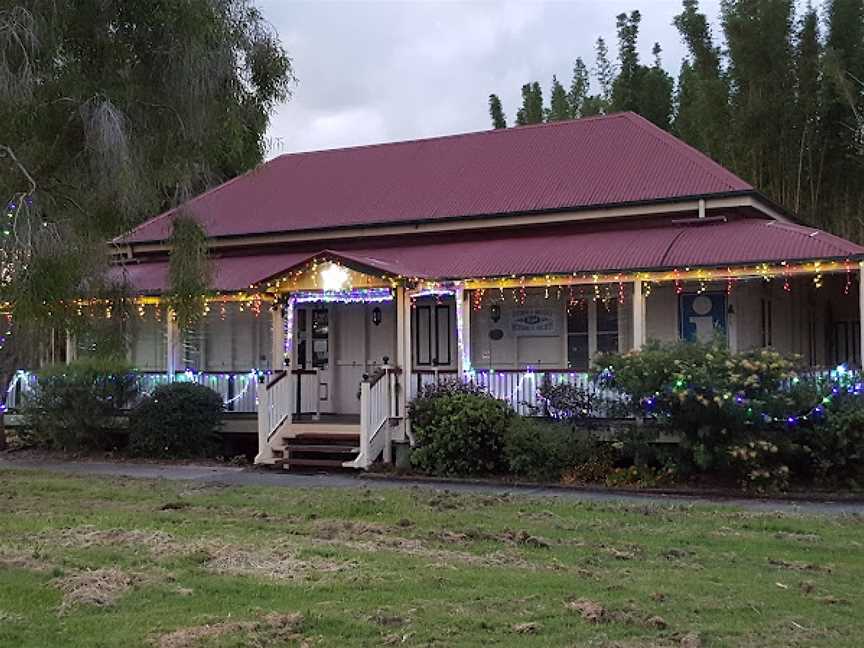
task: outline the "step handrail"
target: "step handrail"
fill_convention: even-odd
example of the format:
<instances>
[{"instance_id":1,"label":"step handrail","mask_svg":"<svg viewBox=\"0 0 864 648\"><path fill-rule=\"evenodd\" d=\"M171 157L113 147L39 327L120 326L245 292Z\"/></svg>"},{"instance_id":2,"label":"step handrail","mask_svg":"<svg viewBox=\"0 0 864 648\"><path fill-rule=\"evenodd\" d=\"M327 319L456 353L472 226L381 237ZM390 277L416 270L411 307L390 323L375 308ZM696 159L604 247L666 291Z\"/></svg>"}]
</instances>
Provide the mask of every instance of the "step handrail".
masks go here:
<instances>
[{"instance_id":1,"label":"step handrail","mask_svg":"<svg viewBox=\"0 0 864 648\"><path fill-rule=\"evenodd\" d=\"M395 369L386 363L380 367L371 375L364 375L360 388L361 401L360 406L360 452L354 464L358 467L365 469L371 465L389 442L388 426L395 413L394 395L395 391Z\"/></svg>"}]
</instances>

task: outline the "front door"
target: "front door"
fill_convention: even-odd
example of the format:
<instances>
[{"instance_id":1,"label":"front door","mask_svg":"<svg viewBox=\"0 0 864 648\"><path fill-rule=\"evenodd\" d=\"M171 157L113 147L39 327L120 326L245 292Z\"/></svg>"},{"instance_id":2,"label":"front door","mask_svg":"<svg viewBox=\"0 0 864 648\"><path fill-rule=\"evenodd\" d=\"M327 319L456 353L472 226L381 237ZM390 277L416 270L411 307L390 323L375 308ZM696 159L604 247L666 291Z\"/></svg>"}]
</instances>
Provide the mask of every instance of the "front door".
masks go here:
<instances>
[{"instance_id":1,"label":"front door","mask_svg":"<svg viewBox=\"0 0 864 648\"><path fill-rule=\"evenodd\" d=\"M391 364L395 362L396 334L395 318L396 310L393 302L363 304L341 304L335 307L334 324L334 411L341 414L360 414L359 390L364 375L370 375L388 359Z\"/></svg>"},{"instance_id":2,"label":"front door","mask_svg":"<svg viewBox=\"0 0 864 648\"><path fill-rule=\"evenodd\" d=\"M332 375L332 351L331 334L332 306L310 304L297 310L295 316L296 361L295 367L302 370L316 370L318 375L317 388L318 411L322 413L333 412L331 391ZM301 398L304 408L315 409L308 406L317 396L305 393ZM313 383L303 382L306 389Z\"/></svg>"},{"instance_id":3,"label":"front door","mask_svg":"<svg viewBox=\"0 0 864 648\"><path fill-rule=\"evenodd\" d=\"M369 375L384 363L385 356L392 365L395 361L396 337L396 308L393 302L371 304L359 303L320 305L309 304L296 310L297 367L301 369L317 369L319 379L319 411L323 413L360 415L359 391L364 374Z\"/></svg>"}]
</instances>

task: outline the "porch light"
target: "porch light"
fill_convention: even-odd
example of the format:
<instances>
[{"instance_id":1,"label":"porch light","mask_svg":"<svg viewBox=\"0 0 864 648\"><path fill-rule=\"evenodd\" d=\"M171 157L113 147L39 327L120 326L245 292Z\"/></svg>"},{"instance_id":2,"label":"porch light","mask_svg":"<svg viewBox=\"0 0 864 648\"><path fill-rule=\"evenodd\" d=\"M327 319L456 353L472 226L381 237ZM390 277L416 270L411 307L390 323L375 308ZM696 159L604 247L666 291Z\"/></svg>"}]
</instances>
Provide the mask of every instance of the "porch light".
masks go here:
<instances>
[{"instance_id":1,"label":"porch light","mask_svg":"<svg viewBox=\"0 0 864 648\"><path fill-rule=\"evenodd\" d=\"M373 325L377 326L381 324L382 320L382 311L380 307L377 306L372 309L371 317Z\"/></svg>"},{"instance_id":2,"label":"porch light","mask_svg":"<svg viewBox=\"0 0 864 648\"><path fill-rule=\"evenodd\" d=\"M321 270L320 274L322 286L325 291L338 291L342 290L349 280L349 275L346 269L334 263L330 263L325 268Z\"/></svg>"}]
</instances>

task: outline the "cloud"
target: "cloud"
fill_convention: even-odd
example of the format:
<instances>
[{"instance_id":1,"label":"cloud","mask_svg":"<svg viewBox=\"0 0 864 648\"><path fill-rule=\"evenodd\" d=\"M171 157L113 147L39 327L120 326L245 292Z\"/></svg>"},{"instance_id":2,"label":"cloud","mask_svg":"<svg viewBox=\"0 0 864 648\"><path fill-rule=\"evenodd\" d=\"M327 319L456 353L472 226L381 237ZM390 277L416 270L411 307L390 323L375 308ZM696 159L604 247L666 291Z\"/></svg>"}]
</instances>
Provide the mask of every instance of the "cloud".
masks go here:
<instances>
[{"instance_id":1,"label":"cloud","mask_svg":"<svg viewBox=\"0 0 864 648\"><path fill-rule=\"evenodd\" d=\"M538 79L547 93L553 73L567 85L577 55L593 64L595 39L601 34L615 51L615 14L633 9L633 0L576 0L572 2L285 2L281 0L257 0L263 14L273 24L294 61L299 82L292 100L275 111L268 134L271 156L282 153L416 138L490 128L486 102L490 93L499 93L511 122L519 103L521 84ZM648 61L653 43L659 40L663 46L665 66L675 75L685 50L670 20L680 9L680 0L653 0L644 8L640 42L641 55ZM716 15L718 0L701 3L708 15Z\"/></svg>"}]
</instances>

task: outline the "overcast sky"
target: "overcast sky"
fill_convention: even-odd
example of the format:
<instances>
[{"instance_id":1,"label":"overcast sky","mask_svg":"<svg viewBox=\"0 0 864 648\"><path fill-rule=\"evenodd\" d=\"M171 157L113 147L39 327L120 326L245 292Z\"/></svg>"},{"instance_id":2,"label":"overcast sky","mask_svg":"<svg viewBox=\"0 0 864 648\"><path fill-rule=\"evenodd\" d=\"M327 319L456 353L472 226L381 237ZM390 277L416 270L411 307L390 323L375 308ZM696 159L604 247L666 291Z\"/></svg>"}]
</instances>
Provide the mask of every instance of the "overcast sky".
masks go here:
<instances>
[{"instance_id":1,"label":"overcast sky","mask_svg":"<svg viewBox=\"0 0 864 648\"><path fill-rule=\"evenodd\" d=\"M664 65L675 77L685 50L671 20L681 9L681 0L574 0L554 2L412 2L256 0L263 13L278 32L285 48L293 58L298 81L293 98L274 113L269 133L270 157L285 153L416 138L486 129L491 126L486 107L489 93L501 95L509 124L515 115L522 83L541 80L546 99L553 73L568 87L574 60L580 56L593 67L594 41L602 34L614 55L616 46L615 15L635 9L641 10L640 52L644 62L649 62L654 41L662 43ZM701 8L716 22L720 0L701 0Z\"/></svg>"}]
</instances>

